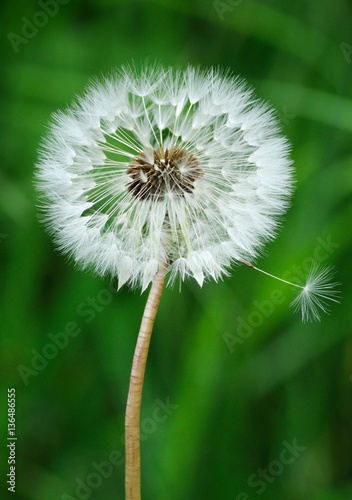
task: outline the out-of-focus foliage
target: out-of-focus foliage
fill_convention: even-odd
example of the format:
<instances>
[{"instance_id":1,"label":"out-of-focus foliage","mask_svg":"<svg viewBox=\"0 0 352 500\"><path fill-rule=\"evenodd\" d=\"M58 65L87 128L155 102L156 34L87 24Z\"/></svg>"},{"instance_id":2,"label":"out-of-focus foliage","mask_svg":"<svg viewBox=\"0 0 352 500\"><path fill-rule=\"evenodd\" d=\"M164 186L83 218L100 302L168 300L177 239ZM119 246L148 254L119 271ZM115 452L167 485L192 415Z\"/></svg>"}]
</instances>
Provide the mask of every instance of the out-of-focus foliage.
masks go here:
<instances>
[{"instance_id":1,"label":"out-of-focus foliage","mask_svg":"<svg viewBox=\"0 0 352 500\"><path fill-rule=\"evenodd\" d=\"M253 1L162 0L154 1L30 1L2 2L1 128L0 229L2 389L0 393L2 499L7 492L7 386L17 389L17 498L22 500L123 499L124 465L115 457L123 453L124 412L133 350L146 296L126 290L115 293L115 285L79 271L58 254L37 220L32 179L37 147L51 113L69 103L91 78L129 61L159 60L166 65L191 64L228 66L255 86L258 95L274 104L281 116L283 129L292 142L296 173L296 191L281 232L257 264L274 274L301 279L312 260L335 265L344 300L318 324L303 324L288 306L294 290L242 266L234 270L231 278L199 288L193 281L165 292L155 326L147 368L142 411L142 474L143 498L156 500L213 499L348 500L352 495L352 393L351 284L352 102L351 95L352 65L351 4L346 0ZM115 464L101 468L113 455ZM296 443L296 451L283 451Z\"/></svg>"}]
</instances>

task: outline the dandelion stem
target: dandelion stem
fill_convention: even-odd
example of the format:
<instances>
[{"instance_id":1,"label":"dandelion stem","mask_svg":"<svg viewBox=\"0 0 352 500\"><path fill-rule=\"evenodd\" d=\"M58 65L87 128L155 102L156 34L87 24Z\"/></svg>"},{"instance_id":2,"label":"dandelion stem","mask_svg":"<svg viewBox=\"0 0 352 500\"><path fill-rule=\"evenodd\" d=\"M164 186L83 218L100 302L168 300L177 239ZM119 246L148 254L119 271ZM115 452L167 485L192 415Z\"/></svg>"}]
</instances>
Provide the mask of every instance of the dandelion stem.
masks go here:
<instances>
[{"instance_id":1,"label":"dandelion stem","mask_svg":"<svg viewBox=\"0 0 352 500\"><path fill-rule=\"evenodd\" d=\"M141 496L140 471L140 413L143 385L146 364L150 340L165 281L166 267L161 265L158 272L154 277L143 315L133 359L125 419L125 484L126 500L140 500Z\"/></svg>"}]
</instances>

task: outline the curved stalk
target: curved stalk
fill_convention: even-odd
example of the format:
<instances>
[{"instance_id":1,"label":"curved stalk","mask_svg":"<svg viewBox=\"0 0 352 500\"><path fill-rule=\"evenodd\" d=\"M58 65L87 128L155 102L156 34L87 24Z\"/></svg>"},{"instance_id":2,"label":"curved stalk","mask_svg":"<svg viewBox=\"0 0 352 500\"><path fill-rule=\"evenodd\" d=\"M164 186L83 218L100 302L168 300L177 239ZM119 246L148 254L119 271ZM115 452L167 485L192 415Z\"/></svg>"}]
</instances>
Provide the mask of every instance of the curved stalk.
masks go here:
<instances>
[{"instance_id":1,"label":"curved stalk","mask_svg":"<svg viewBox=\"0 0 352 500\"><path fill-rule=\"evenodd\" d=\"M133 359L127 403L125 421L125 484L126 500L140 500L141 496L140 473L140 411L145 370L151 335L155 319L160 302L165 280L166 270L165 266L160 266L158 273L154 276L143 315Z\"/></svg>"}]
</instances>

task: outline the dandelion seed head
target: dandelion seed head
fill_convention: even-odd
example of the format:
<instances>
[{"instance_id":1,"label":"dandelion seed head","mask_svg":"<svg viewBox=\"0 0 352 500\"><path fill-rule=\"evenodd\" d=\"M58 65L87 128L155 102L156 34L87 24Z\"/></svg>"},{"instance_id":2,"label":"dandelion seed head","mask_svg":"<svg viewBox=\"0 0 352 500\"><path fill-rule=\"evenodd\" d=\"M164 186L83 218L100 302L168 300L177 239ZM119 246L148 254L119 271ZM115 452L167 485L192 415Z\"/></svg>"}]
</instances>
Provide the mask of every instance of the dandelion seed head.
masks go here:
<instances>
[{"instance_id":1,"label":"dandelion seed head","mask_svg":"<svg viewBox=\"0 0 352 500\"><path fill-rule=\"evenodd\" d=\"M41 194L42 217L60 250L71 256L84 268L89 267L101 275L109 274L118 278L120 287L127 282L133 287L140 286L144 289L152 279L161 260L166 261L171 281L193 276L201 286L207 278L218 280L235 261L253 259L259 254L264 244L275 237L280 215L287 209L292 183L292 173L288 142L282 135L271 107L257 100L245 82L220 69L204 70L190 66L184 70L145 64L141 70L127 65L109 78L92 83L73 105L53 116L47 136L43 139L36 171L37 186ZM307 287L303 296L313 296Z\"/></svg>"}]
</instances>

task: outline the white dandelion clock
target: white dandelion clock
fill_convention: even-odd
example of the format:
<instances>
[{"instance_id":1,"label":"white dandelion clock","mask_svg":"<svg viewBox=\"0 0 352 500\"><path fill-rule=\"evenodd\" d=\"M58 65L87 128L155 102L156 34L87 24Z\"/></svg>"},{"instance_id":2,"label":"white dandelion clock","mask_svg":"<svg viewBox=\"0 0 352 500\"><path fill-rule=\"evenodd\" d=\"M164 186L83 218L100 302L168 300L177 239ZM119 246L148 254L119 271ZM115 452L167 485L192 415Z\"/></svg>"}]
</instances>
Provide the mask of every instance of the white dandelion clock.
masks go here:
<instances>
[{"instance_id":1,"label":"white dandelion clock","mask_svg":"<svg viewBox=\"0 0 352 500\"><path fill-rule=\"evenodd\" d=\"M120 287L125 283L145 289L157 271L159 261L165 260L172 281L177 277L193 276L201 286L208 277L217 280L234 261L256 257L265 242L274 237L279 215L285 211L291 188L291 173L288 142L279 133L278 124L271 109L257 100L243 82L226 73L189 67L184 71L154 67L142 69L139 74L127 66L112 78L90 86L71 108L54 115L48 136L43 142L37 174L45 221L59 248L70 255L83 267L91 267L101 275L108 274L118 277Z\"/></svg>"},{"instance_id":2,"label":"white dandelion clock","mask_svg":"<svg viewBox=\"0 0 352 500\"><path fill-rule=\"evenodd\" d=\"M70 108L54 115L48 135L43 141L36 175L42 203L43 219L60 249L69 255L83 268L91 268L100 275L108 274L118 278L119 287L126 283L145 290L162 264L172 283L177 277L182 281L188 276L194 277L201 287L208 277L217 281L233 263L247 262L258 256L264 244L275 237L280 215L286 210L292 184L292 173L288 141L282 136L273 110L256 98L244 82L221 70L202 70L190 66L185 71L146 66L139 71L127 66L101 83L94 82ZM311 279L293 304L301 306L303 319L318 318L317 309L324 310L323 301L317 301L316 282Z\"/></svg>"}]
</instances>

